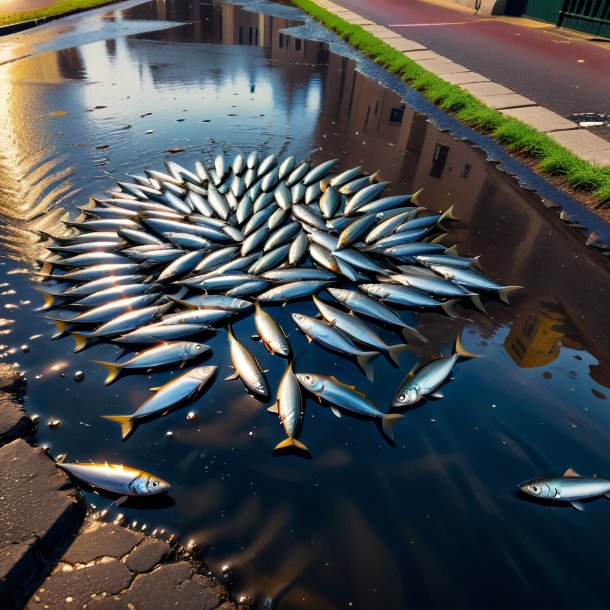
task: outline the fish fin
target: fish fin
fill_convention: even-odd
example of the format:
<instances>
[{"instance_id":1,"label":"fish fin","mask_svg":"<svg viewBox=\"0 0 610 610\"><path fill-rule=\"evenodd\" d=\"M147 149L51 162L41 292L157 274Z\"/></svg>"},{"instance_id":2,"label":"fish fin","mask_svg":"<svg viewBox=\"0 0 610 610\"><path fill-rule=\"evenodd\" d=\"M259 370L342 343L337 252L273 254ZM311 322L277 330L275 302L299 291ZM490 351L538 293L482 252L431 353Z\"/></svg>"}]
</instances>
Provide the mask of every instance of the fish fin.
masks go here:
<instances>
[{"instance_id":1,"label":"fish fin","mask_svg":"<svg viewBox=\"0 0 610 610\"><path fill-rule=\"evenodd\" d=\"M280 329L284 336L285 337L287 338L288 336L285 331L281 325L278 325Z\"/></svg>"},{"instance_id":2,"label":"fish fin","mask_svg":"<svg viewBox=\"0 0 610 610\"><path fill-rule=\"evenodd\" d=\"M388 437L393 441L394 440L393 433L393 428L396 423L400 420L404 418L404 416L400 414L383 414L382 417L382 427L384 434Z\"/></svg>"},{"instance_id":3,"label":"fish fin","mask_svg":"<svg viewBox=\"0 0 610 610\"><path fill-rule=\"evenodd\" d=\"M458 353L461 357L468 358L476 358L481 356L470 352L465 349L462 343L461 336L461 332L456 336L455 347L455 353Z\"/></svg>"},{"instance_id":4,"label":"fish fin","mask_svg":"<svg viewBox=\"0 0 610 610\"><path fill-rule=\"evenodd\" d=\"M48 261L44 261L39 273L45 275L52 275L52 272L54 268L54 265Z\"/></svg>"},{"instance_id":5,"label":"fish fin","mask_svg":"<svg viewBox=\"0 0 610 610\"><path fill-rule=\"evenodd\" d=\"M458 256L457 244L454 244L454 245L448 248L445 252L445 254L454 255Z\"/></svg>"},{"instance_id":6,"label":"fish fin","mask_svg":"<svg viewBox=\"0 0 610 610\"><path fill-rule=\"evenodd\" d=\"M310 343L314 340L308 335L305 335L308 341L308 343Z\"/></svg>"},{"instance_id":7,"label":"fish fin","mask_svg":"<svg viewBox=\"0 0 610 610\"><path fill-rule=\"evenodd\" d=\"M598 478L597 473L593 473L592 476L592 478L596 479Z\"/></svg>"},{"instance_id":8,"label":"fish fin","mask_svg":"<svg viewBox=\"0 0 610 610\"><path fill-rule=\"evenodd\" d=\"M604 497L606 497L608 499L610 499L610 492L608 492L604 494L603 493Z\"/></svg>"},{"instance_id":9,"label":"fish fin","mask_svg":"<svg viewBox=\"0 0 610 610\"><path fill-rule=\"evenodd\" d=\"M441 302L441 307L449 317L453 318L461 318L455 310L455 305L459 302L458 299L451 299L442 303Z\"/></svg>"},{"instance_id":10,"label":"fish fin","mask_svg":"<svg viewBox=\"0 0 610 610\"><path fill-rule=\"evenodd\" d=\"M58 319L51 318L47 318L52 320L55 325L57 329L59 334L63 334L65 331L67 326L66 321Z\"/></svg>"},{"instance_id":11,"label":"fish fin","mask_svg":"<svg viewBox=\"0 0 610 610\"><path fill-rule=\"evenodd\" d=\"M56 300L55 296L48 293L41 293L43 294L44 302L44 306L40 309L47 309L51 308L54 304Z\"/></svg>"},{"instance_id":12,"label":"fish fin","mask_svg":"<svg viewBox=\"0 0 610 610\"><path fill-rule=\"evenodd\" d=\"M267 408L267 411L278 414L279 412L279 408L278 403L275 403L273 404Z\"/></svg>"},{"instance_id":13,"label":"fish fin","mask_svg":"<svg viewBox=\"0 0 610 610\"><path fill-rule=\"evenodd\" d=\"M332 412L337 418L341 418L342 416L341 412L340 411L336 406L332 405L331 404L330 408Z\"/></svg>"},{"instance_id":14,"label":"fish fin","mask_svg":"<svg viewBox=\"0 0 610 610\"><path fill-rule=\"evenodd\" d=\"M108 369L109 373L105 381L105 385L109 385L111 383L119 376L121 372L122 364L118 363L111 363L103 361L94 361L94 362L103 366Z\"/></svg>"},{"instance_id":15,"label":"fish fin","mask_svg":"<svg viewBox=\"0 0 610 610\"><path fill-rule=\"evenodd\" d=\"M418 199L420 194L423 190L423 188L417 191L411 196L410 203L414 203L413 204L418 207L421 207L419 202Z\"/></svg>"},{"instance_id":16,"label":"fish fin","mask_svg":"<svg viewBox=\"0 0 610 610\"><path fill-rule=\"evenodd\" d=\"M273 451L274 453L287 447L294 447L299 449L305 452L310 455L309 449L302 443L293 437L289 437L281 442L275 447Z\"/></svg>"},{"instance_id":17,"label":"fish fin","mask_svg":"<svg viewBox=\"0 0 610 610\"><path fill-rule=\"evenodd\" d=\"M351 389L355 391L356 390L355 386L346 384L337 379L336 377L331 375L330 378L336 382L337 383L343 386Z\"/></svg>"},{"instance_id":18,"label":"fish fin","mask_svg":"<svg viewBox=\"0 0 610 610\"><path fill-rule=\"evenodd\" d=\"M444 396L443 394L439 392L434 392L436 393L429 394L428 397L434 399L440 399L444 398Z\"/></svg>"},{"instance_id":19,"label":"fish fin","mask_svg":"<svg viewBox=\"0 0 610 610\"><path fill-rule=\"evenodd\" d=\"M505 286L498 291L499 296L502 301L508 305L509 304L510 304L508 300L508 294L509 294L519 289L520 289L524 288L521 286Z\"/></svg>"},{"instance_id":20,"label":"fish fin","mask_svg":"<svg viewBox=\"0 0 610 610\"><path fill-rule=\"evenodd\" d=\"M157 386L149 388L150 391L156 391L160 390L162 386Z\"/></svg>"},{"instance_id":21,"label":"fish fin","mask_svg":"<svg viewBox=\"0 0 610 610\"><path fill-rule=\"evenodd\" d=\"M234 372L233 374L225 378L225 381L234 380L238 379L239 377L239 376L238 372Z\"/></svg>"},{"instance_id":22,"label":"fish fin","mask_svg":"<svg viewBox=\"0 0 610 610\"><path fill-rule=\"evenodd\" d=\"M569 503L575 508L580 511L582 511L584 510L584 506L581 502L575 501L570 501Z\"/></svg>"},{"instance_id":23,"label":"fish fin","mask_svg":"<svg viewBox=\"0 0 610 610\"><path fill-rule=\"evenodd\" d=\"M478 309L486 315L488 315L488 313L485 308L481 300L480 295L476 294L470 297L470 298L472 302L475 306Z\"/></svg>"},{"instance_id":24,"label":"fish fin","mask_svg":"<svg viewBox=\"0 0 610 610\"><path fill-rule=\"evenodd\" d=\"M380 353L375 351L369 351L371 352L366 352L357 357L358 364L365 374L368 380L373 382L374 376L374 371L371 365L370 360L380 355Z\"/></svg>"},{"instance_id":25,"label":"fish fin","mask_svg":"<svg viewBox=\"0 0 610 610\"><path fill-rule=\"evenodd\" d=\"M437 224L442 222L444 220L458 220L460 219L453 214L454 205L452 205L444 212L443 212L439 219Z\"/></svg>"},{"instance_id":26,"label":"fish fin","mask_svg":"<svg viewBox=\"0 0 610 610\"><path fill-rule=\"evenodd\" d=\"M123 495L111 504L115 507L117 507L124 503L129 498L127 495Z\"/></svg>"},{"instance_id":27,"label":"fish fin","mask_svg":"<svg viewBox=\"0 0 610 610\"><path fill-rule=\"evenodd\" d=\"M564 472L563 477L579 477L581 476L570 467Z\"/></svg>"},{"instance_id":28,"label":"fish fin","mask_svg":"<svg viewBox=\"0 0 610 610\"><path fill-rule=\"evenodd\" d=\"M407 345L403 344L398 344L390 347L389 346L388 353L393 362L398 366L399 365L398 354L409 349Z\"/></svg>"},{"instance_id":29,"label":"fish fin","mask_svg":"<svg viewBox=\"0 0 610 610\"><path fill-rule=\"evenodd\" d=\"M75 345L74 352L79 352L86 347L88 339L86 335L76 332L72 332L71 335L75 341Z\"/></svg>"},{"instance_id":30,"label":"fish fin","mask_svg":"<svg viewBox=\"0 0 610 610\"><path fill-rule=\"evenodd\" d=\"M371 184L376 183L380 181L380 175L381 169L377 169L369 178L369 183Z\"/></svg>"},{"instance_id":31,"label":"fish fin","mask_svg":"<svg viewBox=\"0 0 610 610\"><path fill-rule=\"evenodd\" d=\"M408 341L415 337L417 339L425 343L429 340L424 336L416 329L410 326L404 326L400 332L404 339Z\"/></svg>"},{"instance_id":32,"label":"fish fin","mask_svg":"<svg viewBox=\"0 0 610 610\"><path fill-rule=\"evenodd\" d=\"M62 464L67 458L67 453L63 453L63 454L58 455L56 459L55 460L56 464Z\"/></svg>"},{"instance_id":33,"label":"fish fin","mask_svg":"<svg viewBox=\"0 0 610 610\"><path fill-rule=\"evenodd\" d=\"M439 243L445 238L447 234L448 233L444 232L430 239L427 238L423 241L426 241L430 243Z\"/></svg>"},{"instance_id":34,"label":"fish fin","mask_svg":"<svg viewBox=\"0 0 610 610\"><path fill-rule=\"evenodd\" d=\"M471 266L478 269L478 270L483 271L483 269L482 265L480 261L480 255L478 255L474 257L473 262Z\"/></svg>"},{"instance_id":35,"label":"fish fin","mask_svg":"<svg viewBox=\"0 0 610 610\"><path fill-rule=\"evenodd\" d=\"M125 416L117 415L119 416L108 415L104 415L103 418L112 421L119 423L121 426L121 431L123 440L125 440L132 432L134 428L134 421L131 416Z\"/></svg>"}]
</instances>

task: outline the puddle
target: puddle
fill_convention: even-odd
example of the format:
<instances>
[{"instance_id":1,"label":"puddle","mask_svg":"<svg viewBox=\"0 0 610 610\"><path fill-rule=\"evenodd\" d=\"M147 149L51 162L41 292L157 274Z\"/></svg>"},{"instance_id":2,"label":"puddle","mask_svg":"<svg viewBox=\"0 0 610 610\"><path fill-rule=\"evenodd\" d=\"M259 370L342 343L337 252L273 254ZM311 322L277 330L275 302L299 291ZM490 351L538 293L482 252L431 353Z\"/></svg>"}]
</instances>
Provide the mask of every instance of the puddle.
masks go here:
<instances>
[{"instance_id":1,"label":"puddle","mask_svg":"<svg viewBox=\"0 0 610 610\"><path fill-rule=\"evenodd\" d=\"M3 150L0 159L1 247L2 360L18 363L28 379L27 410L40 415L38 441L72 460L124 463L145 469L173 483L170 497L120 506L127 519L169 530L198 544L211 566L235 586L235 593L255 596L259 608L471 608L485 606L490 598L498 608L580 607L605 608L605 541L610 534L607 501L588 502L585 513L528 502L517 495L517 483L538 476L563 473L570 466L580 473L610 477L607 449L610 438L609 268L603 251L586 247L583 235L484 158L484 152L439 130L396 92L359 72L353 59L332 53L326 45L300 36L294 10L273 6L278 18L219 3L148 2L107 9L71 22L73 46L52 48L42 35L59 25L33 32L28 57L0 66ZM221 150L230 156L253 149L321 160L340 158L340 170L360 165L392 182L391 195L424 189L420 202L437 211L454 205L459 219L445 239L466 256L480 255L486 273L502 283L527 287L512 297L510 307L488 299L488 317L470 309L464 336L466 347L484 357L457 365L442 398L411 410L395 429L396 447L388 446L373 423L337 417L309 399L301 438L313 453L312 461L270 455L284 435L276 419L238 385L221 381L230 374L226 335L221 332L208 342L214 353L204 361L221 369L201 401L143 425L124 443L115 423L101 419L102 414L132 412L157 387L179 373L127 374L105 388L105 371L93 360L113 360L120 349L100 344L74 355L72 339L50 340L56 329L36 308L43 304L30 270L41 251L32 230L58 232L62 214L76 215L76 206L144 167L163 170L163 159L171 158L191 169L197 159L209 162ZM395 388L419 356L402 353L400 370L379 358L370 384L352 363L305 341L295 330L290 307L273 309L299 356L299 369L340 375L386 411ZM434 351L449 352L460 324L432 313L417 318ZM251 342L275 393L284 365ZM252 318L236 323L235 333L246 338L256 333ZM108 507L112 499L87 493L87 500L99 508ZM298 311L313 316L314 305L304 302ZM383 339L397 341L392 332L382 331Z\"/></svg>"}]
</instances>

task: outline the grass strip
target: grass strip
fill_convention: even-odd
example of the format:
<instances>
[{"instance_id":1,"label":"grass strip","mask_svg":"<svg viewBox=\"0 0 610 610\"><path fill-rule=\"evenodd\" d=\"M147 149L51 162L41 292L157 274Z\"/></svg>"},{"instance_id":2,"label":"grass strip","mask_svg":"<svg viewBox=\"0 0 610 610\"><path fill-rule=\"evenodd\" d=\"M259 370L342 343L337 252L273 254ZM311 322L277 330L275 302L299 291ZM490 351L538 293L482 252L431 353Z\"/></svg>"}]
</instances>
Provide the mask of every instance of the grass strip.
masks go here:
<instances>
[{"instance_id":1,"label":"grass strip","mask_svg":"<svg viewBox=\"0 0 610 610\"><path fill-rule=\"evenodd\" d=\"M537 162L541 172L560 177L573 189L592 195L601 207L607 207L610 203L610 166L597 166L580 158L541 132L516 119L506 116L484 104L472 95L459 87L441 79L358 25L351 24L319 6L311 0L292 0L293 4L303 10L365 55L406 82L442 109L452 114L463 123L493 138L511 152L522 154Z\"/></svg>"},{"instance_id":2,"label":"grass strip","mask_svg":"<svg viewBox=\"0 0 610 610\"><path fill-rule=\"evenodd\" d=\"M52 17L60 15L65 15L111 3L117 0L60 0L48 7L37 10L31 10L0 15L0 26L10 25L21 22L35 20Z\"/></svg>"}]
</instances>

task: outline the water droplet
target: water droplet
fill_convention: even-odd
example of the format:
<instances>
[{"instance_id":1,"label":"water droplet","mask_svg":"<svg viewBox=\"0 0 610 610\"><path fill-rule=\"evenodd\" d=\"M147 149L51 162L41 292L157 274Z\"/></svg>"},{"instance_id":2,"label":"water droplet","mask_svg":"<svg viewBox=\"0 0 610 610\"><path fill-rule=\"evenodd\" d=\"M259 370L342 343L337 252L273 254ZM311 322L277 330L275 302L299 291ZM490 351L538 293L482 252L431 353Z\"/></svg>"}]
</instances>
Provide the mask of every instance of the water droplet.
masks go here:
<instances>
[{"instance_id":1,"label":"water droplet","mask_svg":"<svg viewBox=\"0 0 610 610\"><path fill-rule=\"evenodd\" d=\"M195 421L198 417L198 416L197 412L193 411L191 411L187 413L186 417L187 421Z\"/></svg>"},{"instance_id":2,"label":"water droplet","mask_svg":"<svg viewBox=\"0 0 610 610\"><path fill-rule=\"evenodd\" d=\"M28 353L30 351L30 347L26 344L23 344L21 347L22 352L24 353Z\"/></svg>"},{"instance_id":3,"label":"water droplet","mask_svg":"<svg viewBox=\"0 0 610 610\"><path fill-rule=\"evenodd\" d=\"M51 419L53 420L49 420L47 424L50 429L55 429L60 427L61 425L61 420L57 419Z\"/></svg>"},{"instance_id":4,"label":"water droplet","mask_svg":"<svg viewBox=\"0 0 610 610\"><path fill-rule=\"evenodd\" d=\"M79 382L81 382L84 378L85 377L84 372L79 370L80 371L75 372L74 377L74 381Z\"/></svg>"},{"instance_id":5,"label":"water droplet","mask_svg":"<svg viewBox=\"0 0 610 610\"><path fill-rule=\"evenodd\" d=\"M165 433L165 437L168 439L174 438L173 437L174 433L170 430Z\"/></svg>"}]
</instances>

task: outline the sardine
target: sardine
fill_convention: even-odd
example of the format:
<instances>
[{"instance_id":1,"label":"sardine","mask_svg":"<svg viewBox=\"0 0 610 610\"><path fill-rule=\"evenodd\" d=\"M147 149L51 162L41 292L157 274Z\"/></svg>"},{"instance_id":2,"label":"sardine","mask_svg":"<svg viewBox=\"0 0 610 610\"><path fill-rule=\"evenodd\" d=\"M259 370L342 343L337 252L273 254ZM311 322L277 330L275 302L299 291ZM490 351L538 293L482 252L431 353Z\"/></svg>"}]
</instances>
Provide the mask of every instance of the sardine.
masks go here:
<instances>
[{"instance_id":1,"label":"sardine","mask_svg":"<svg viewBox=\"0 0 610 610\"><path fill-rule=\"evenodd\" d=\"M234 373L225 380L241 379L247 389L258 398L266 401L269 397L268 385L263 371L255 358L234 336L231 326L229 326L227 330L230 346L230 351Z\"/></svg>"},{"instance_id":2,"label":"sardine","mask_svg":"<svg viewBox=\"0 0 610 610\"><path fill-rule=\"evenodd\" d=\"M288 357L290 353L290 347L285 334L281 328L269 314L262 309L258 300L255 305L255 325L258 333L264 345L270 353L284 357Z\"/></svg>"}]
</instances>

